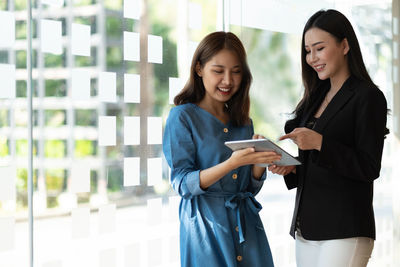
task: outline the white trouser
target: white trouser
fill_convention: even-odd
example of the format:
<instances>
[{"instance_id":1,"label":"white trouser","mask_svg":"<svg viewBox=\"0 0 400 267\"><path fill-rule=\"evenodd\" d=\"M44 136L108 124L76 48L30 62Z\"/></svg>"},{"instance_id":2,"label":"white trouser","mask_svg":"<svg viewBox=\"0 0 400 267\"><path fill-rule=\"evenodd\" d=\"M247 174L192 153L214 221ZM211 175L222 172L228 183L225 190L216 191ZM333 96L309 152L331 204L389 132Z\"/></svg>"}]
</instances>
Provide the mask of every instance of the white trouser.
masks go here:
<instances>
[{"instance_id":1,"label":"white trouser","mask_svg":"<svg viewBox=\"0 0 400 267\"><path fill-rule=\"evenodd\" d=\"M366 267L373 250L374 244L374 240L366 237L359 237L321 241L315 241L305 240L297 230L296 233L296 259L297 267Z\"/></svg>"}]
</instances>

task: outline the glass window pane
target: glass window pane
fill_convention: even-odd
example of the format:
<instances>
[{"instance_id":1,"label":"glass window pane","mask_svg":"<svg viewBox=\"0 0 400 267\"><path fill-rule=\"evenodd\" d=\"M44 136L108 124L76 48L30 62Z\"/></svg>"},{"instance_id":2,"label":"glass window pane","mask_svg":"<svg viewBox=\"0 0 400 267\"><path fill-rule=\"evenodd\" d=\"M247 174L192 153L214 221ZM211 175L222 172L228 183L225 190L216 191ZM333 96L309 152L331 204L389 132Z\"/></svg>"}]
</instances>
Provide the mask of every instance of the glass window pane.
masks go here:
<instances>
[{"instance_id":1,"label":"glass window pane","mask_svg":"<svg viewBox=\"0 0 400 267\"><path fill-rule=\"evenodd\" d=\"M139 1L144 5L138 14L124 12L124 4L135 3L121 0L76 0L70 1L54 0L62 6L50 6L35 0L32 5L41 11L35 13L33 21L33 101L34 209L35 215L34 250L35 266L179 266L179 228L178 213L180 197L172 189L169 182L170 171L162 155L162 137L164 124L172 105L171 100L186 82L193 53L199 41L208 33L225 28L237 34L244 43L253 77L251 92L251 115L256 131L274 140L283 133L283 125L301 97L302 89L300 70L300 33L307 17L320 8L341 7L338 2L306 0L301 3L272 1L158 0ZM0 1L0 10L9 11L12 5L16 12L15 25L15 47L0 50L0 64L16 65L16 98L12 101L0 99L0 167L15 165L15 200L6 202L0 199L0 236L7 237L0 242L0 262L8 266L28 266L28 247L15 244L28 244L27 197L28 126L26 67L26 0L15 0L11 6L8 1ZM373 5L347 4L346 8L359 35L368 69L390 100L391 94L391 4L387 2ZM276 266L294 266L294 242L288 234L295 194L283 188L281 177L271 176L257 197L264 206L261 216L267 232ZM389 248L392 243L393 222L390 218L391 198L387 194L390 182L379 182L376 187L377 233L387 239L377 240L371 266L389 266L392 255ZM38 39L42 19L61 22L61 53L54 54L45 52ZM72 23L90 26L90 40L84 42L85 54L72 51ZM85 74L80 87L73 83L72 72L81 70ZM102 83L101 73L115 73L112 84ZM384 166L381 175L394 176L392 166ZM296 148L288 142L284 147L295 154ZM392 156L389 144L385 155L386 161ZM135 38L129 43L124 38L124 33Z\"/></svg>"}]
</instances>

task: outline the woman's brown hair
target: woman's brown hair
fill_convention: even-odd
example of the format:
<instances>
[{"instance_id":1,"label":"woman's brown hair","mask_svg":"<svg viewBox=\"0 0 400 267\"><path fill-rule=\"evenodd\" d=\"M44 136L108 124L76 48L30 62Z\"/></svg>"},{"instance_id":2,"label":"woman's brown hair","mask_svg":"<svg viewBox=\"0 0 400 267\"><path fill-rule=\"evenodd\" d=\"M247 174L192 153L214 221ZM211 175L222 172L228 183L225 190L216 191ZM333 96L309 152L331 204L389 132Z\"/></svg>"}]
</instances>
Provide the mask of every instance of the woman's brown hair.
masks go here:
<instances>
[{"instance_id":1,"label":"woman's brown hair","mask_svg":"<svg viewBox=\"0 0 400 267\"><path fill-rule=\"evenodd\" d=\"M194 53L191 65L189 78L186 84L179 94L174 99L174 105L180 105L188 103L199 103L205 95L205 90L202 78L196 73L196 64L199 63L201 68L219 52L224 49L228 49L236 54L241 65L242 79L239 89L226 103L226 107L231 121L234 125L241 126L249 123L249 112L250 106L249 91L252 79L252 76L249 68L247 62L246 52L242 43L236 35L230 32L214 32L206 36L199 44L195 52Z\"/></svg>"}]
</instances>

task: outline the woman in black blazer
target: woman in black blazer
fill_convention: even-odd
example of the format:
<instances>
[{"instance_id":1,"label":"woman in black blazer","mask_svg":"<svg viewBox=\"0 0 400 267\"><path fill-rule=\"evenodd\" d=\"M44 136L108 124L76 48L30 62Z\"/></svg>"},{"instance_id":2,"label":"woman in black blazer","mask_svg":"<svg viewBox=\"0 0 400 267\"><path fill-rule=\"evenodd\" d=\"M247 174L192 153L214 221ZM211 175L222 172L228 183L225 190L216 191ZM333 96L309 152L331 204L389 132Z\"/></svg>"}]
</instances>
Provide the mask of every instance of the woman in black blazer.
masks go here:
<instances>
[{"instance_id":1,"label":"woman in black blazer","mask_svg":"<svg viewBox=\"0 0 400 267\"><path fill-rule=\"evenodd\" d=\"M318 11L309 19L304 28L302 42L302 76L305 89L303 97L294 111L294 118L286 122L285 129L286 135L282 136L281 140L288 138L297 144L302 165L285 167L273 165L269 167L270 171L283 175L288 189L297 188L296 201L290 233L296 240L296 261L298 267L366 267L372 251L375 237L375 228L373 206L373 181L379 177L384 139L388 131L386 127L387 105L384 95L372 81L365 68L357 38L350 23L344 15L335 10Z\"/></svg>"}]
</instances>

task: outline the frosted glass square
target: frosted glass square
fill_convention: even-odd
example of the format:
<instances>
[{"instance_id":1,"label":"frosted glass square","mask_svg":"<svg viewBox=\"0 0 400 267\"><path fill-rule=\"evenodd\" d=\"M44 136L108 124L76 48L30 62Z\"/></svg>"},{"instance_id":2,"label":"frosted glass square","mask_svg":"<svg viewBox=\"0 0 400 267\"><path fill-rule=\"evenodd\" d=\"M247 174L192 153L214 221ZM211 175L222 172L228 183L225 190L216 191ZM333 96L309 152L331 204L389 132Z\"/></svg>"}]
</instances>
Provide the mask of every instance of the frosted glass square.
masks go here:
<instances>
[{"instance_id":1,"label":"frosted glass square","mask_svg":"<svg viewBox=\"0 0 400 267\"><path fill-rule=\"evenodd\" d=\"M169 260L171 263L178 262L179 262L180 255L179 246L179 236L177 235L173 235L175 236L170 237L169 242Z\"/></svg>"},{"instance_id":2,"label":"frosted glass square","mask_svg":"<svg viewBox=\"0 0 400 267\"><path fill-rule=\"evenodd\" d=\"M71 190L73 193L90 192L90 168L86 163L82 162L76 162L72 164L70 179L71 177Z\"/></svg>"},{"instance_id":3,"label":"frosted glass square","mask_svg":"<svg viewBox=\"0 0 400 267\"><path fill-rule=\"evenodd\" d=\"M124 17L127 18L139 20L140 18L142 5L141 7L141 0L124 0Z\"/></svg>"},{"instance_id":4,"label":"frosted glass square","mask_svg":"<svg viewBox=\"0 0 400 267\"><path fill-rule=\"evenodd\" d=\"M141 263L141 248L140 244L133 244L131 245L125 246L124 252L124 256L125 262L124 267L131 267L133 266L138 267L142 266Z\"/></svg>"},{"instance_id":5,"label":"frosted glass square","mask_svg":"<svg viewBox=\"0 0 400 267\"><path fill-rule=\"evenodd\" d=\"M150 35L148 35L148 62L162 64L163 60L163 42L162 37L158 36Z\"/></svg>"},{"instance_id":6,"label":"frosted glass square","mask_svg":"<svg viewBox=\"0 0 400 267\"><path fill-rule=\"evenodd\" d=\"M0 92L0 99L5 98L12 99L16 97L16 70L15 65L5 64L0 64L0 79L1 83Z\"/></svg>"},{"instance_id":7,"label":"frosted glass square","mask_svg":"<svg viewBox=\"0 0 400 267\"><path fill-rule=\"evenodd\" d=\"M71 51L73 55L87 56L91 56L90 55L91 30L89 25L85 25L74 23L72 23L71 40L72 45L71 46Z\"/></svg>"},{"instance_id":8,"label":"frosted glass square","mask_svg":"<svg viewBox=\"0 0 400 267\"><path fill-rule=\"evenodd\" d=\"M15 219L12 217L0 217L0 252L5 251L9 251L14 249L15 239Z\"/></svg>"},{"instance_id":9,"label":"frosted glass square","mask_svg":"<svg viewBox=\"0 0 400 267\"><path fill-rule=\"evenodd\" d=\"M138 157L131 157L129 158L124 158L124 186L135 186L140 185L140 158Z\"/></svg>"},{"instance_id":10,"label":"frosted glass square","mask_svg":"<svg viewBox=\"0 0 400 267\"><path fill-rule=\"evenodd\" d=\"M134 74L124 74L124 101L127 103L140 103L140 75Z\"/></svg>"},{"instance_id":11,"label":"frosted glass square","mask_svg":"<svg viewBox=\"0 0 400 267\"><path fill-rule=\"evenodd\" d=\"M183 80L179 78L175 78L171 77L169 79L169 104L174 104L174 98L183 88L185 84Z\"/></svg>"},{"instance_id":12,"label":"frosted glass square","mask_svg":"<svg viewBox=\"0 0 400 267\"><path fill-rule=\"evenodd\" d=\"M99 260L99 266L102 267L116 267L116 250L114 249L106 249L108 250L104 250L100 251Z\"/></svg>"},{"instance_id":13,"label":"frosted glass square","mask_svg":"<svg viewBox=\"0 0 400 267\"><path fill-rule=\"evenodd\" d=\"M160 117L148 117L148 144L162 144L162 118Z\"/></svg>"},{"instance_id":14,"label":"frosted glass square","mask_svg":"<svg viewBox=\"0 0 400 267\"><path fill-rule=\"evenodd\" d=\"M73 209L71 213L72 229L72 238L76 239L79 238L86 238L90 236L90 208L76 208L78 209Z\"/></svg>"},{"instance_id":15,"label":"frosted glass square","mask_svg":"<svg viewBox=\"0 0 400 267\"><path fill-rule=\"evenodd\" d=\"M162 199L160 198L154 198L156 199L151 199L147 200L147 221L148 225L156 225L161 224L163 219L162 214Z\"/></svg>"},{"instance_id":16,"label":"frosted glass square","mask_svg":"<svg viewBox=\"0 0 400 267\"><path fill-rule=\"evenodd\" d=\"M140 143L140 117L124 117L124 144L127 145L139 145Z\"/></svg>"},{"instance_id":17,"label":"frosted glass square","mask_svg":"<svg viewBox=\"0 0 400 267\"><path fill-rule=\"evenodd\" d=\"M132 32L128 32L124 31L124 60L131 61L135 61L139 62L140 60L140 37L139 33Z\"/></svg>"},{"instance_id":18,"label":"frosted glass square","mask_svg":"<svg viewBox=\"0 0 400 267\"><path fill-rule=\"evenodd\" d=\"M161 266L162 265L163 255L163 244L162 239L156 239L152 240L149 240L148 243L147 247L148 253L148 266L151 267Z\"/></svg>"},{"instance_id":19,"label":"frosted glass square","mask_svg":"<svg viewBox=\"0 0 400 267\"><path fill-rule=\"evenodd\" d=\"M173 197L169 197L169 206L168 204L169 210L169 218L170 222L177 222L179 219L179 206L181 198L180 196L171 196Z\"/></svg>"},{"instance_id":20,"label":"frosted glass square","mask_svg":"<svg viewBox=\"0 0 400 267\"><path fill-rule=\"evenodd\" d=\"M189 21L189 28L194 29L201 29L202 25L202 8L200 4L190 2L188 7L189 9L189 13L188 17Z\"/></svg>"},{"instance_id":21,"label":"frosted glass square","mask_svg":"<svg viewBox=\"0 0 400 267\"><path fill-rule=\"evenodd\" d=\"M153 186L162 182L162 158L148 158L148 164L147 169L148 173L147 182L148 186Z\"/></svg>"},{"instance_id":22,"label":"frosted glass square","mask_svg":"<svg viewBox=\"0 0 400 267\"><path fill-rule=\"evenodd\" d=\"M112 72L100 72L99 75L99 97L100 101L107 102L117 102L116 87L116 73Z\"/></svg>"},{"instance_id":23,"label":"frosted glass square","mask_svg":"<svg viewBox=\"0 0 400 267\"><path fill-rule=\"evenodd\" d=\"M55 54L58 55L62 54L62 22L58 21L42 19L41 22L41 37L40 41L41 47L42 52Z\"/></svg>"},{"instance_id":24,"label":"frosted glass square","mask_svg":"<svg viewBox=\"0 0 400 267\"><path fill-rule=\"evenodd\" d=\"M115 231L116 219L116 205L114 204L108 204L110 205L100 206L98 215L99 221L99 233L101 234L110 233Z\"/></svg>"},{"instance_id":25,"label":"frosted glass square","mask_svg":"<svg viewBox=\"0 0 400 267\"><path fill-rule=\"evenodd\" d=\"M14 166L7 166L5 167L0 167L0 201L15 201L16 199L16 174L17 176L16 167Z\"/></svg>"},{"instance_id":26,"label":"frosted glass square","mask_svg":"<svg viewBox=\"0 0 400 267\"><path fill-rule=\"evenodd\" d=\"M14 47L15 39L15 16L13 12L4 11L0 11L0 26L1 24L0 31L0 48L12 48Z\"/></svg>"},{"instance_id":27,"label":"frosted glass square","mask_svg":"<svg viewBox=\"0 0 400 267\"><path fill-rule=\"evenodd\" d=\"M73 100L89 100L90 98L90 86L91 80L90 73L88 70L82 69L73 69L71 72L71 96Z\"/></svg>"},{"instance_id":28,"label":"frosted glass square","mask_svg":"<svg viewBox=\"0 0 400 267\"><path fill-rule=\"evenodd\" d=\"M99 128L98 132L99 136L98 140L99 146L115 146L116 144L116 117L114 116L100 116L99 119Z\"/></svg>"}]
</instances>

